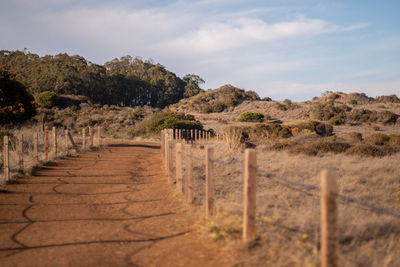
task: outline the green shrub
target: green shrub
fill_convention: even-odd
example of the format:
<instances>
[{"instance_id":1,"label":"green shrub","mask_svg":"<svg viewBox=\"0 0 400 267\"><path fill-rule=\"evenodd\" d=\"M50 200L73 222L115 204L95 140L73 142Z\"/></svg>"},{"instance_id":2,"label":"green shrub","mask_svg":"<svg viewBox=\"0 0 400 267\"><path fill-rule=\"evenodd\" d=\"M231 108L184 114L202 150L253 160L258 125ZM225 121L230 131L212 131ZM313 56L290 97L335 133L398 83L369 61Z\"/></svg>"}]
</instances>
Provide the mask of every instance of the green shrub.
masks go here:
<instances>
[{"instance_id":1,"label":"green shrub","mask_svg":"<svg viewBox=\"0 0 400 267\"><path fill-rule=\"evenodd\" d=\"M352 147L348 149L345 153L347 155L355 155L363 157L382 157L396 153L398 150L392 148L387 146L379 146L368 144L360 144Z\"/></svg>"},{"instance_id":2,"label":"green shrub","mask_svg":"<svg viewBox=\"0 0 400 267\"><path fill-rule=\"evenodd\" d=\"M46 108L50 108L54 106L57 100L57 94L53 92L47 91L45 91L37 95L35 95L35 102L37 106Z\"/></svg>"},{"instance_id":3,"label":"green shrub","mask_svg":"<svg viewBox=\"0 0 400 267\"><path fill-rule=\"evenodd\" d=\"M377 145L383 145L388 143L390 139L390 137L388 135L380 133L374 133L376 134L371 134L371 135L365 138L365 141L372 144Z\"/></svg>"},{"instance_id":4,"label":"green shrub","mask_svg":"<svg viewBox=\"0 0 400 267\"><path fill-rule=\"evenodd\" d=\"M203 125L199 122L194 120L194 116L190 115L186 115L183 113L163 113L153 120L149 122L146 126L146 135L156 135L160 134L161 130L166 129L194 129L203 130Z\"/></svg>"},{"instance_id":5,"label":"green shrub","mask_svg":"<svg viewBox=\"0 0 400 267\"><path fill-rule=\"evenodd\" d=\"M344 120L339 117L333 116L335 117L330 118L328 122L329 124L334 125L340 125L344 124Z\"/></svg>"},{"instance_id":6,"label":"green shrub","mask_svg":"<svg viewBox=\"0 0 400 267\"><path fill-rule=\"evenodd\" d=\"M380 131L380 127L378 126L374 126L373 129L375 131Z\"/></svg>"},{"instance_id":7,"label":"green shrub","mask_svg":"<svg viewBox=\"0 0 400 267\"><path fill-rule=\"evenodd\" d=\"M346 112L352 111L351 110L351 108L345 105L341 105L337 106L332 102L328 102L330 103L321 104L321 103L316 106L312 109L311 114L314 119L320 120L327 121L333 117L335 117L340 118L344 120L346 117Z\"/></svg>"},{"instance_id":8,"label":"green shrub","mask_svg":"<svg viewBox=\"0 0 400 267\"><path fill-rule=\"evenodd\" d=\"M316 121L308 121L310 122L305 122L292 126L298 128L300 129L298 130L308 130L312 132L314 132L320 136L331 136L333 133L333 128L331 125L324 123L323 123Z\"/></svg>"},{"instance_id":9,"label":"green shrub","mask_svg":"<svg viewBox=\"0 0 400 267\"><path fill-rule=\"evenodd\" d=\"M314 156L326 153L332 153L337 154L345 152L345 151L351 147L349 144L343 142L329 141L320 141L316 142L308 143L294 146L288 151L293 154L301 154L299 153L305 154L310 156Z\"/></svg>"},{"instance_id":10,"label":"green shrub","mask_svg":"<svg viewBox=\"0 0 400 267\"><path fill-rule=\"evenodd\" d=\"M288 138L292 136L292 134L290 130L290 127L284 125L278 124L258 124L248 129L248 132L252 140L256 141L262 138Z\"/></svg>"},{"instance_id":11,"label":"green shrub","mask_svg":"<svg viewBox=\"0 0 400 267\"><path fill-rule=\"evenodd\" d=\"M264 115L262 113L256 112L243 112L238 119L238 121L243 122L263 122L264 118Z\"/></svg>"}]
</instances>

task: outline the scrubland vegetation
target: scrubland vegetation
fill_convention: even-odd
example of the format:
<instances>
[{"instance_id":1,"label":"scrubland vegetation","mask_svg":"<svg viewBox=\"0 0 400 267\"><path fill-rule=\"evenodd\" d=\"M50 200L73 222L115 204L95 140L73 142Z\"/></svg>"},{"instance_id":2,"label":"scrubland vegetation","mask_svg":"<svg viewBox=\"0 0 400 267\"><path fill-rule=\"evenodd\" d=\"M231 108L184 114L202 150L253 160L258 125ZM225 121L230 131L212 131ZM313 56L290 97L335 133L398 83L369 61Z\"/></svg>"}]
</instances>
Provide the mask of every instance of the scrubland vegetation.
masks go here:
<instances>
[{"instance_id":1,"label":"scrubland vegetation","mask_svg":"<svg viewBox=\"0 0 400 267\"><path fill-rule=\"evenodd\" d=\"M257 179L257 239L246 247L240 246L243 181L243 152L245 148L256 148L259 168L271 173L313 186L319 186L319 171L325 167L335 171L341 193L400 214L398 195L400 156L400 100L396 95L372 98L360 93L348 94L330 91L307 102L275 101L267 97L262 99L254 92L226 85L214 90L200 91L201 78L191 74L181 79L158 64L136 58L126 57L108 62L103 66L92 64L78 56L61 55L40 57L31 53L0 51L0 67L8 69L1 72L0 123L2 127L0 135L10 135L12 139L22 131L27 138L25 151L28 155L31 150L30 134L42 125L55 126L60 130L67 127L77 134L85 127L100 125L106 138L147 138L158 139L161 130L167 128L202 129L224 136L224 142L214 143L217 158L228 165L215 164L218 215L206 222L205 232L217 241L239 250L240 256L236 266L319 266L319 195L268 178L260 173ZM340 266L400 266L400 220L340 200L339 219ZM194 162L195 213L203 211L204 193L204 147L197 144L194 149L198 158Z\"/></svg>"}]
</instances>

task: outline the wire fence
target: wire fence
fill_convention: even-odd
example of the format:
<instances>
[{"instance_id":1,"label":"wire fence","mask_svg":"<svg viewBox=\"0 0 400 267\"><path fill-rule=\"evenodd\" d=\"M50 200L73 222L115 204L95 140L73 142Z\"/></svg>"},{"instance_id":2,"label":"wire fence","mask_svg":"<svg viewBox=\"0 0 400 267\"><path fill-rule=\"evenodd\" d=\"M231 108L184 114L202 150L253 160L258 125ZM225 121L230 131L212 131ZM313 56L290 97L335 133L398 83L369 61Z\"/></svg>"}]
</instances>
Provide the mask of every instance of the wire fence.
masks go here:
<instances>
[{"instance_id":1,"label":"wire fence","mask_svg":"<svg viewBox=\"0 0 400 267\"><path fill-rule=\"evenodd\" d=\"M273 179L279 181L281 185L293 190L309 195L315 192L320 192L320 187L303 183L272 173L260 168L257 168L257 173L262 176L269 179ZM357 199L346 195L340 194L335 194L344 206L348 203L354 204L364 209L367 209L376 213L386 215L400 220L400 214L389 210ZM212 159L212 162L219 164L226 167L233 167L231 166L240 167L244 165L237 162L226 162L219 160ZM192 158L200 161L204 161L204 158L192 155L189 155L183 152L185 155L185 157L192 157Z\"/></svg>"},{"instance_id":2,"label":"wire fence","mask_svg":"<svg viewBox=\"0 0 400 267\"><path fill-rule=\"evenodd\" d=\"M287 188L288 190L292 190L315 199L319 199L322 197L321 188L322 187L301 182L287 176L279 175L275 173L259 167L256 167L257 178L265 178ZM400 213L378 205L367 202L346 194L342 194L338 192L331 194L337 201L338 204L345 206L350 206L359 210L371 212L375 214L386 216L396 220L400 219ZM205 162L201 166L206 166L208 161L214 164L222 166L225 169L245 169L245 164L234 157L228 161L212 158L207 160L207 149L205 147L206 155L201 156L191 153L187 153L185 149L181 152L183 158L189 158L198 162ZM162 138L163 153L163 157L166 161L173 160L172 157L168 160L168 154L176 154L176 151L172 152L175 143L180 142L179 138L174 138L176 135L168 135L168 132L165 132L167 135ZM203 149L204 145L213 146L212 142L199 142L197 143ZM166 164L169 175L174 175L174 171L168 170L169 167L173 167L173 164ZM351 259L346 259L341 254L340 259L346 262L352 262ZM398 197L400 201L400 184L398 187ZM166 152L163 150L171 148L171 152ZM168 140L172 142L172 147L169 147ZM276 240L282 240L282 238L278 237L275 235ZM206 175L205 183L207 183L207 173ZM206 197L205 201L206 205L208 200ZM190 177L185 177L188 179L193 179ZM247 207L243 207L244 212ZM207 172L207 166L204 171ZM175 164L175 171L177 167ZM218 139L223 140L224 138ZM187 151L192 151L191 149Z\"/></svg>"},{"instance_id":3,"label":"wire fence","mask_svg":"<svg viewBox=\"0 0 400 267\"><path fill-rule=\"evenodd\" d=\"M82 130L89 133L88 140L88 145L84 144L82 139L82 135L76 135L72 136L69 131L62 128L56 128L54 127L50 130L47 128L42 131L34 129L28 130L21 132L16 131L3 136L3 144L0 148L2 151L0 158L0 184L9 182L14 177L29 171L36 166L42 165L49 161L53 160L60 157L63 157L74 154L73 149L78 153L78 146L82 152L93 147L101 145L101 127L94 129L91 127Z\"/></svg>"}]
</instances>

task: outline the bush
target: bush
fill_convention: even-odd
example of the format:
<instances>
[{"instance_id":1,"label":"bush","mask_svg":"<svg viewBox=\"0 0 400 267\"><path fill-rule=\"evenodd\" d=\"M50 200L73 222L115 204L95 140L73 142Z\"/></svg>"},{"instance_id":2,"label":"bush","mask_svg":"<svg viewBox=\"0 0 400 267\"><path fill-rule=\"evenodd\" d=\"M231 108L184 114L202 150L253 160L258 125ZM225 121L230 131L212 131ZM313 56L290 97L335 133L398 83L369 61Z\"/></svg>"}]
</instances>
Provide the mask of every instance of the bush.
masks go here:
<instances>
[{"instance_id":1,"label":"bush","mask_svg":"<svg viewBox=\"0 0 400 267\"><path fill-rule=\"evenodd\" d=\"M284 111L288 110L288 107L285 105L277 102L277 103L274 104L274 107L279 110Z\"/></svg>"},{"instance_id":2,"label":"bush","mask_svg":"<svg viewBox=\"0 0 400 267\"><path fill-rule=\"evenodd\" d=\"M0 69L0 125L4 125L10 123L21 123L29 119L37 113L33 104L33 97L27 91L24 85L14 80L12 75L7 71Z\"/></svg>"},{"instance_id":3,"label":"bush","mask_svg":"<svg viewBox=\"0 0 400 267\"><path fill-rule=\"evenodd\" d=\"M317 141L319 142L315 142L298 145L295 146L290 149L289 152L295 154L301 154L299 153L305 154L310 156L314 156L319 155L325 153L332 153L337 154L345 152L345 151L351 147L349 144L343 142L325 141Z\"/></svg>"},{"instance_id":4,"label":"bush","mask_svg":"<svg viewBox=\"0 0 400 267\"><path fill-rule=\"evenodd\" d=\"M263 122L264 118L264 115L262 113L256 112L243 112L238 119L238 121L243 122Z\"/></svg>"},{"instance_id":5,"label":"bush","mask_svg":"<svg viewBox=\"0 0 400 267\"><path fill-rule=\"evenodd\" d=\"M355 155L363 157L382 157L396 153L398 150L385 146L377 146L369 144L359 144L348 149L345 153L347 155Z\"/></svg>"},{"instance_id":6,"label":"bush","mask_svg":"<svg viewBox=\"0 0 400 267\"><path fill-rule=\"evenodd\" d=\"M372 144L377 145L383 145L388 143L390 139L390 137L388 135L380 133L375 133L365 138L365 141Z\"/></svg>"},{"instance_id":7,"label":"bush","mask_svg":"<svg viewBox=\"0 0 400 267\"><path fill-rule=\"evenodd\" d=\"M400 148L400 135L390 135L389 138L390 136L389 145L392 146L399 146Z\"/></svg>"},{"instance_id":8,"label":"bush","mask_svg":"<svg viewBox=\"0 0 400 267\"><path fill-rule=\"evenodd\" d=\"M380 127L378 126L374 126L373 129L375 131L380 131Z\"/></svg>"},{"instance_id":9,"label":"bush","mask_svg":"<svg viewBox=\"0 0 400 267\"><path fill-rule=\"evenodd\" d=\"M324 123L323 123L316 121L311 121L302 123L298 124L293 126L300 129L298 130L308 130L312 132L314 132L320 136L331 136L333 133L333 128L331 125Z\"/></svg>"},{"instance_id":10,"label":"bush","mask_svg":"<svg viewBox=\"0 0 400 267\"><path fill-rule=\"evenodd\" d=\"M334 125L340 125L344 124L344 120L339 117L333 116L335 117L330 118L328 122L329 124Z\"/></svg>"},{"instance_id":11,"label":"bush","mask_svg":"<svg viewBox=\"0 0 400 267\"><path fill-rule=\"evenodd\" d=\"M362 141L363 139L362 134L358 132L352 132L348 133L348 136L354 141Z\"/></svg>"},{"instance_id":12,"label":"bush","mask_svg":"<svg viewBox=\"0 0 400 267\"><path fill-rule=\"evenodd\" d=\"M45 91L37 95L35 95L35 102L37 106L46 108L50 108L54 106L57 100L57 94L53 92L47 91Z\"/></svg>"},{"instance_id":13,"label":"bush","mask_svg":"<svg viewBox=\"0 0 400 267\"><path fill-rule=\"evenodd\" d=\"M284 125L278 124L258 124L248 129L248 131L249 135L252 140L256 141L262 138L288 138L292 136L291 132L290 127Z\"/></svg>"},{"instance_id":14,"label":"bush","mask_svg":"<svg viewBox=\"0 0 400 267\"><path fill-rule=\"evenodd\" d=\"M339 118L343 120L346 118L346 112L352 111L351 110L351 108L345 105L335 106L333 102L329 102L329 103L322 104L318 104L317 106L313 108L311 112L312 118L319 120L327 121L333 117L335 117Z\"/></svg>"},{"instance_id":15,"label":"bush","mask_svg":"<svg viewBox=\"0 0 400 267\"><path fill-rule=\"evenodd\" d=\"M203 125L199 122L194 120L194 117L191 115L186 115L182 113L163 113L153 120L149 122L146 126L146 135L156 135L160 134L161 130L166 129L194 129L203 130Z\"/></svg>"}]
</instances>

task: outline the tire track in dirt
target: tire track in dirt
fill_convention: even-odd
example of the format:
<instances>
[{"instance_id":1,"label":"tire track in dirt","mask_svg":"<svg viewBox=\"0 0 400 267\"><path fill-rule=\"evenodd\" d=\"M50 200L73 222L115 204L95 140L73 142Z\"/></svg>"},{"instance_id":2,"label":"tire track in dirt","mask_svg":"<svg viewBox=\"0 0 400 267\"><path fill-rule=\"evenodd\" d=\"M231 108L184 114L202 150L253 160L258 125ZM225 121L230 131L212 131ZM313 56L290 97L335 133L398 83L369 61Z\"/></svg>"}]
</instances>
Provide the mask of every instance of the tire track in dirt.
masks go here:
<instances>
[{"instance_id":1,"label":"tire track in dirt","mask_svg":"<svg viewBox=\"0 0 400 267\"><path fill-rule=\"evenodd\" d=\"M201 237L187 221L185 209L180 201L173 195L173 191L168 184L162 166L158 144L143 143L119 144L115 142L98 151L85 153L78 156L56 161L37 171L34 176L21 178L16 183L5 186L0 194L0 266L133 266L229 266L233 261L213 243Z\"/></svg>"}]
</instances>

